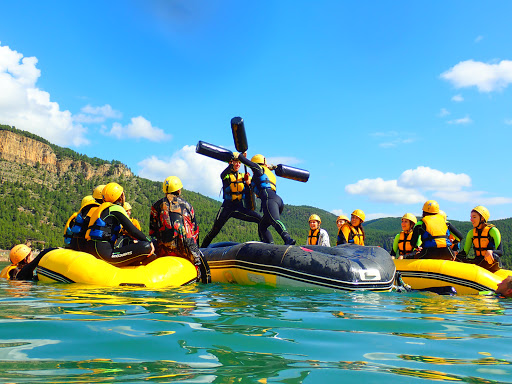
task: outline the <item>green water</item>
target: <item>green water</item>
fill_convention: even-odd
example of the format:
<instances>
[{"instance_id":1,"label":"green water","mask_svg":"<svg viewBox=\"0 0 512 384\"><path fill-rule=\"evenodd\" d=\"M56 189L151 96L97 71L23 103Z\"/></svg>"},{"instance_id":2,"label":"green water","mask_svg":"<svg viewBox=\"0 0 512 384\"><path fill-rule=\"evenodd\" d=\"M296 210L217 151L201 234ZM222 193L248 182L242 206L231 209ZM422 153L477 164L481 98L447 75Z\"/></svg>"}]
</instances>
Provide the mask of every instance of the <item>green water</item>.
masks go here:
<instances>
[{"instance_id":1,"label":"green water","mask_svg":"<svg viewBox=\"0 0 512 384\"><path fill-rule=\"evenodd\" d=\"M472 296L449 297L430 294L321 292L302 290L281 290L269 288L214 284L153 291L126 288L118 289L71 285L10 282L1 279L0 284L0 383L169 383L396 383L424 382L432 380L477 383L512 382L512 300Z\"/></svg>"}]
</instances>

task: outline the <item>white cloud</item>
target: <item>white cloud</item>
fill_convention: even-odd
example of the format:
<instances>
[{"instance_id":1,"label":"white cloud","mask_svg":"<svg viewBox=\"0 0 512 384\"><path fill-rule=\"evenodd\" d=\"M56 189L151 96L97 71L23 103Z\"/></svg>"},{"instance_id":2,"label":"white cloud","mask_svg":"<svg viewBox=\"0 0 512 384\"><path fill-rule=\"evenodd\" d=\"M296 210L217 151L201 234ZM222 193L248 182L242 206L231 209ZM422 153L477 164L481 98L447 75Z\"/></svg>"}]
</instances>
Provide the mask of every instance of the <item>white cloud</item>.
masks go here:
<instances>
[{"instance_id":1,"label":"white cloud","mask_svg":"<svg viewBox=\"0 0 512 384\"><path fill-rule=\"evenodd\" d=\"M103 123L107 119L111 118L118 119L122 117L122 112L115 110L108 104L100 107L94 107L90 105L87 105L80 110L83 113L73 116L74 121L84 123Z\"/></svg>"},{"instance_id":2,"label":"white cloud","mask_svg":"<svg viewBox=\"0 0 512 384\"><path fill-rule=\"evenodd\" d=\"M469 116L465 116L467 117L452 120L448 121L448 124L462 125L463 124L469 124L473 122L471 118Z\"/></svg>"},{"instance_id":3,"label":"white cloud","mask_svg":"<svg viewBox=\"0 0 512 384\"><path fill-rule=\"evenodd\" d=\"M474 43L478 43L483 40L484 37L480 35L476 37L474 41L476 42Z\"/></svg>"},{"instance_id":4,"label":"white cloud","mask_svg":"<svg viewBox=\"0 0 512 384\"><path fill-rule=\"evenodd\" d=\"M458 94L456 95L454 95L451 100L455 102L460 102L464 101L464 99L462 95Z\"/></svg>"},{"instance_id":5,"label":"white cloud","mask_svg":"<svg viewBox=\"0 0 512 384\"><path fill-rule=\"evenodd\" d=\"M354 184L350 184L345 187L345 192L356 195L367 195L371 201L375 201L408 204L420 203L426 200L424 196L415 189L401 187L397 184L397 180L384 180L380 177L375 179L363 179Z\"/></svg>"},{"instance_id":6,"label":"white cloud","mask_svg":"<svg viewBox=\"0 0 512 384\"><path fill-rule=\"evenodd\" d=\"M152 141L156 141L169 140L172 136L165 133L162 129L152 126L151 122L141 116L131 118L131 123L125 126L119 123L114 123L111 130L106 134L119 138L144 138Z\"/></svg>"},{"instance_id":7,"label":"white cloud","mask_svg":"<svg viewBox=\"0 0 512 384\"><path fill-rule=\"evenodd\" d=\"M403 172L398 179L397 184L402 187L409 188L432 190L455 191L459 190L463 187L471 187L471 178L467 175L463 173L457 174L450 172L444 173L438 170L429 168L429 167L420 166L415 169L410 169Z\"/></svg>"},{"instance_id":8,"label":"white cloud","mask_svg":"<svg viewBox=\"0 0 512 384\"><path fill-rule=\"evenodd\" d=\"M157 181L163 181L167 177L171 175L177 175L182 181L185 189L201 193L218 199L222 184L219 175L225 168L227 164L196 153L195 146L185 146L170 157L166 159L160 159L154 156L141 161L138 165L142 168L138 176Z\"/></svg>"},{"instance_id":9,"label":"white cloud","mask_svg":"<svg viewBox=\"0 0 512 384\"><path fill-rule=\"evenodd\" d=\"M381 148L394 148L400 145L407 144L411 144L417 140L415 138L403 137L407 135L404 133L400 133L396 131L389 131L385 132L374 132L369 135L378 139L382 138L383 139L389 139L378 144Z\"/></svg>"},{"instance_id":10,"label":"white cloud","mask_svg":"<svg viewBox=\"0 0 512 384\"><path fill-rule=\"evenodd\" d=\"M439 115L440 117L444 117L450 114L450 112L446 109L445 108L441 108Z\"/></svg>"},{"instance_id":11,"label":"white cloud","mask_svg":"<svg viewBox=\"0 0 512 384\"><path fill-rule=\"evenodd\" d=\"M512 125L512 119L505 119L504 123L507 125Z\"/></svg>"},{"instance_id":12,"label":"white cloud","mask_svg":"<svg viewBox=\"0 0 512 384\"><path fill-rule=\"evenodd\" d=\"M74 123L71 112L60 110L59 104L50 100L50 94L37 88L36 84L41 74L40 70L36 67L38 61L36 57L25 57L20 53L11 49L7 46L0 46L0 123L15 126L19 129L25 130L38 135L56 144L64 146L72 145L77 146L89 143L85 136L86 128L79 124Z\"/></svg>"},{"instance_id":13,"label":"white cloud","mask_svg":"<svg viewBox=\"0 0 512 384\"><path fill-rule=\"evenodd\" d=\"M486 192L480 191L441 191L434 194L437 197L444 199L448 201L459 203L470 203L474 205L489 205L512 204L512 198L502 197L486 197Z\"/></svg>"},{"instance_id":14,"label":"white cloud","mask_svg":"<svg viewBox=\"0 0 512 384\"><path fill-rule=\"evenodd\" d=\"M460 88L476 86L480 92L490 92L505 89L512 81L512 61L508 60L503 60L495 64L489 64L472 60L468 60L459 63L445 72L441 74L441 78L446 80L453 84L456 88Z\"/></svg>"},{"instance_id":15,"label":"white cloud","mask_svg":"<svg viewBox=\"0 0 512 384\"><path fill-rule=\"evenodd\" d=\"M333 209L335 210L331 210L331 214L332 213L337 216L344 215L348 217L351 215L346 213L341 209Z\"/></svg>"}]
</instances>

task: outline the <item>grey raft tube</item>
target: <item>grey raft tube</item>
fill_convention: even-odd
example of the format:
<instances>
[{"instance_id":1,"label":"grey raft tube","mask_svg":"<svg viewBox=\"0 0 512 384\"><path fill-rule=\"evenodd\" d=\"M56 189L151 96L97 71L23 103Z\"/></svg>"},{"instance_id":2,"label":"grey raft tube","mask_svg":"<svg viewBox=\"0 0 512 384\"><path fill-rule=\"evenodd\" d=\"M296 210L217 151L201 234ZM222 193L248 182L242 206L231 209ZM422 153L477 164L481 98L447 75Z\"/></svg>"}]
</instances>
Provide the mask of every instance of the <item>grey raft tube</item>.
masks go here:
<instances>
[{"instance_id":1,"label":"grey raft tube","mask_svg":"<svg viewBox=\"0 0 512 384\"><path fill-rule=\"evenodd\" d=\"M212 144L207 143L203 141L199 141L196 147L196 153L224 162L228 162L232 159L233 155L232 151ZM307 182L310 174L309 171L285 165L279 163L275 169L275 173L277 176L302 182Z\"/></svg>"}]
</instances>

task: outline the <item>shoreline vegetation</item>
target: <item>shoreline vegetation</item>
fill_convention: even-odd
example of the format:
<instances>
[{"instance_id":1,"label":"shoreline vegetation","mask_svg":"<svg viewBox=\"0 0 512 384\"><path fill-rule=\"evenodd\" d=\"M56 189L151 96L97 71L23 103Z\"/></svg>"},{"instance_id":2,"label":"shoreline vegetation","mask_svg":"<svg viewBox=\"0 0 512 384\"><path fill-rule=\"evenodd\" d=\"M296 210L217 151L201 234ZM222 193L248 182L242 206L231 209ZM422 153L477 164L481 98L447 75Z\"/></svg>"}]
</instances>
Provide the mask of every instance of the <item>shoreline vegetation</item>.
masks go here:
<instances>
[{"instance_id":1,"label":"shoreline vegetation","mask_svg":"<svg viewBox=\"0 0 512 384\"><path fill-rule=\"evenodd\" d=\"M35 252L50 247L63 247L63 228L70 215L79 208L83 196L89 195L96 186L107 182L114 181L122 185L127 194L127 200L132 206L132 216L140 221L143 233L149 233L149 213L151 205L161 197L161 183L142 178L132 174L109 172L98 174L96 167L122 163L115 160L109 162L79 154L69 149L55 146L50 149L61 159L75 159L80 161L81 166L77 168L70 167L63 171L57 172L40 163L33 164L27 159L20 158L12 153L0 153L0 226L3 232L0 238L0 261L7 261L10 248L19 243L27 243ZM297 240L297 245L305 245L309 228L307 222L312 213L318 214L322 220L322 226L329 234L331 244L336 244L337 229L336 224L336 214L308 205L294 206L285 204L282 216L290 235ZM365 244L384 248L388 253L392 248L395 235L401 231L400 217L387 217L364 222L366 237ZM200 231L200 239L209 231L221 205L219 201L192 191L183 190L184 196L194 207ZM234 219L230 219L212 242L234 241L241 243L258 239L257 225ZM504 247L503 268L512 269L512 257L507 250L512 247L512 218L492 221L500 230ZM37 136L10 126L0 125L0 131L5 130L30 139L26 144L34 153L40 142L48 146L47 141ZM465 236L472 227L471 222L449 221ZM270 228L275 238L280 239L274 229ZM445 209L449 217L449 209ZM90 172L84 173L87 168Z\"/></svg>"}]
</instances>

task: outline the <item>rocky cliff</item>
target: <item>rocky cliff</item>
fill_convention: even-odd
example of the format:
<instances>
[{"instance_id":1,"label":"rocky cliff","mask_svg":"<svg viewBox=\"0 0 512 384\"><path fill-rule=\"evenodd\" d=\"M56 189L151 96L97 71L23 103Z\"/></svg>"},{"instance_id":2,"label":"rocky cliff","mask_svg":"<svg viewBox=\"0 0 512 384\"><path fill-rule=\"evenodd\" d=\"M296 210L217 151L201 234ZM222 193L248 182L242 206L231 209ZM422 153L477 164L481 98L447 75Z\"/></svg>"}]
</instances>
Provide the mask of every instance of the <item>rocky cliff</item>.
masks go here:
<instances>
[{"instance_id":1,"label":"rocky cliff","mask_svg":"<svg viewBox=\"0 0 512 384\"><path fill-rule=\"evenodd\" d=\"M103 176L107 175L116 177L123 176L133 176L132 172L122 164L116 164L114 165L107 163L98 166L94 166L85 161L66 158L59 159L50 145L44 143L34 139L12 132L5 130L0 130L0 159L22 164L26 164L34 166L38 165L44 169L60 176L68 171L72 171L83 174L86 180L96 176Z\"/></svg>"}]
</instances>

